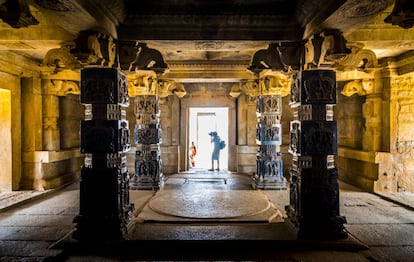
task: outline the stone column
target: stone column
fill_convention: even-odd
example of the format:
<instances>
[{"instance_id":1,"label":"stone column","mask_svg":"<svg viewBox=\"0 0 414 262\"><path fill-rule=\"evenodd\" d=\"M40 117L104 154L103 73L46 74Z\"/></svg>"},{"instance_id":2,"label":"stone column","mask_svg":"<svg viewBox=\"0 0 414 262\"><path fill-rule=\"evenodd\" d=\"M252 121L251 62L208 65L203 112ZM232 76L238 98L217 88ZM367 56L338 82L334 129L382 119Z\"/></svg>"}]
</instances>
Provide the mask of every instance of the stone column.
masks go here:
<instances>
[{"instance_id":1,"label":"stone column","mask_svg":"<svg viewBox=\"0 0 414 262\"><path fill-rule=\"evenodd\" d=\"M123 238L133 226L132 214L134 207L129 201L129 176L126 164L126 153L130 148L130 138L125 108L129 105L127 78L122 72L110 68L96 67L91 67L81 70L81 102L85 107L85 119L81 123L81 152L85 154L85 162L81 169L80 192L80 206L79 215L75 217L76 229L73 234L73 238L80 240L94 239L99 240Z\"/></svg>"},{"instance_id":2,"label":"stone column","mask_svg":"<svg viewBox=\"0 0 414 262\"><path fill-rule=\"evenodd\" d=\"M161 129L159 120L160 114L159 106L158 85L156 74L150 70L137 70L135 74L131 76L131 80L129 83L130 94L134 97L134 113L136 118L136 122L134 130L134 141L136 145L135 166L135 174L130 183L131 189L153 190L161 188L163 184L162 163L160 145L162 141L161 134Z\"/></svg>"},{"instance_id":3,"label":"stone column","mask_svg":"<svg viewBox=\"0 0 414 262\"><path fill-rule=\"evenodd\" d=\"M327 70L307 70L295 73L292 78L290 104L294 112L294 119L291 123L289 152L293 155L293 163L291 171L290 192L290 205L286 206L287 215L294 224L299 227L298 238L319 239L337 239L346 238L347 234L344 230L343 224L346 223L345 217L339 215L339 196L338 173L334 163L334 157L337 153L337 127L333 110L336 103L336 76L335 71Z\"/></svg>"},{"instance_id":4,"label":"stone column","mask_svg":"<svg viewBox=\"0 0 414 262\"><path fill-rule=\"evenodd\" d=\"M258 146L258 150L256 164L257 169L253 179L254 181L252 185L254 189L286 189L286 179L283 175L283 168L282 155L280 147L282 143L282 127L281 123L282 107L282 95L288 95L290 87L290 76L276 71L270 71L266 70L261 73L261 77L259 81L260 95L257 100L256 112L258 120L256 131L256 142Z\"/></svg>"},{"instance_id":5,"label":"stone column","mask_svg":"<svg viewBox=\"0 0 414 262\"><path fill-rule=\"evenodd\" d=\"M382 110L382 93L377 93L375 94L370 94L366 95L366 99L363 105L363 114L365 121L365 127L363 130L363 142L362 149L365 151L382 151L382 128L378 128L382 126L382 117L383 119Z\"/></svg>"}]
</instances>

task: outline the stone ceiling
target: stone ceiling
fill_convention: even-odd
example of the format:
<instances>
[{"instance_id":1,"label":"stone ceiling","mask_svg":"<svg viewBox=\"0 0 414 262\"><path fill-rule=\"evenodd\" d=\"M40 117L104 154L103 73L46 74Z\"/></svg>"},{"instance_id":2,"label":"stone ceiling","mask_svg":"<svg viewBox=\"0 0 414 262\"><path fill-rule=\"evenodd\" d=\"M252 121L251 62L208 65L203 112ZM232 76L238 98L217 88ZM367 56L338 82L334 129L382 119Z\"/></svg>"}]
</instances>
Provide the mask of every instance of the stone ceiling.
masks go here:
<instances>
[{"instance_id":1,"label":"stone ceiling","mask_svg":"<svg viewBox=\"0 0 414 262\"><path fill-rule=\"evenodd\" d=\"M12 51L41 61L50 49L59 47L63 42L75 40L79 32L85 30L94 30L107 34L121 41L135 41L146 42L148 46L160 51L169 67L166 77L183 82L233 82L250 76L246 69L255 52L266 47L272 42L286 42L303 40L326 29L339 29L349 43L357 43L367 49L374 51L378 58L395 56L413 49L414 45L414 29L405 29L383 21L393 11L394 0L244 0L211 0L207 1L197 0L92 0L88 1L74 0L5 0L0 2L18 2L21 10L32 15L39 22L34 25L14 27L2 16L3 21L0 25L0 52Z\"/></svg>"}]
</instances>

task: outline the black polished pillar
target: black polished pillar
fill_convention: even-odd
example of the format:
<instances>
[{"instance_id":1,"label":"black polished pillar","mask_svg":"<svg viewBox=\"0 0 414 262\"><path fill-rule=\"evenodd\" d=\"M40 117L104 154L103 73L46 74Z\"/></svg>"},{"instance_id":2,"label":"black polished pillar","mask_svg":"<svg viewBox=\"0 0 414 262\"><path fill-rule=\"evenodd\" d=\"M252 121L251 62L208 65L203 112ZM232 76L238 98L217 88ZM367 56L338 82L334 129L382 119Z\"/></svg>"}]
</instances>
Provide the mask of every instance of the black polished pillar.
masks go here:
<instances>
[{"instance_id":1,"label":"black polished pillar","mask_svg":"<svg viewBox=\"0 0 414 262\"><path fill-rule=\"evenodd\" d=\"M81 169L80 192L80 206L79 215L75 216L76 229L72 235L74 239L83 240L92 239L96 240L117 239L122 239L133 226L132 214L134 209L134 205L129 203L129 176L126 164L126 153L130 148L130 137L125 108L129 105L127 78L123 73L115 69L98 67L84 68L81 72L81 102L85 107L85 119L81 123L80 137L81 153L85 153L85 162Z\"/></svg>"},{"instance_id":2,"label":"black polished pillar","mask_svg":"<svg viewBox=\"0 0 414 262\"><path fill-rule=\"evenodd\" d=\"M285 207L289 218L299 229L298 237L309 239L340 239L347 238L347 234L344 230L345 217L340 216L339 201L338 173L334 161L338 146L337 139L337 128L333 110L336 103L336 72L331 70L308 70L295 73L292 80L291 90L290 105L294 112L294 119L291 123L290 132L290 144L289 151L293 156L290 185L290 205Z\"/></svg>"}]
</instances>

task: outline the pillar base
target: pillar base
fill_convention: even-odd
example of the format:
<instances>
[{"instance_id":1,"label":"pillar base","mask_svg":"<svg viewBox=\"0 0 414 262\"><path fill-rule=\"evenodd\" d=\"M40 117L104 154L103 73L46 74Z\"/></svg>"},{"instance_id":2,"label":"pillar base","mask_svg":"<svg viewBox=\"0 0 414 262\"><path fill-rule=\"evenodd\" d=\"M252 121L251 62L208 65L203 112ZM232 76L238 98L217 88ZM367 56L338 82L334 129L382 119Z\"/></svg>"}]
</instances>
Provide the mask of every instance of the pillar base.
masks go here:
<instances>
[{"instance_id":1,"label":"pillar base","mask_svg":"<svg viewBox=\"0 0 414 262\"><path fill-rule=\"evenodd\" d=\"M343 225L346 221L345 217L341 216L336 216L338 217L312 219L312 221L307 221L303 219L299 224L298 238L302 239L323 240L334 240L345 239L349 237Z\"/></svg>"},{"instance_id":2,"label":"pillar base","mask_svg":"<svg viewBox=\"0 0 414 262\"><path fill-rule=\"evenodd\" d=\"M164 184L164 180L162 175L160 178L159 176L159 180L155 181L150 177L141 177L131 180L129 186L130 190L158 190L162 188Z\"/></svg>"},{"instance_id":3,"label":"pillar base","mask_svg":"<svg viewBox=\"0 0 414 262\"><path fill-rule=\"evenodd\" d=\"M287 190L287 182L285 178L270 179L258 180L254 178L253 177L254 182L252 183L252 187L253 189L270 190Z\"/></svg>"},{"instance_id":4,"label":"pillar base","mask_svg":"<svg viewBox=\"0 0 414 262\"><path fill-rule=\"evenodd\" d=\"M77 223L76 230L72 234L72 238L80 241L85 240L92 240L96 241L103 240L120 240L124 239L127 234L133 229L135 225L132 214L127 221L123 221L118 218L105 218L94 216L84 216L80 215L76 216L73 222Z\"/></svg>"}]
</instances>

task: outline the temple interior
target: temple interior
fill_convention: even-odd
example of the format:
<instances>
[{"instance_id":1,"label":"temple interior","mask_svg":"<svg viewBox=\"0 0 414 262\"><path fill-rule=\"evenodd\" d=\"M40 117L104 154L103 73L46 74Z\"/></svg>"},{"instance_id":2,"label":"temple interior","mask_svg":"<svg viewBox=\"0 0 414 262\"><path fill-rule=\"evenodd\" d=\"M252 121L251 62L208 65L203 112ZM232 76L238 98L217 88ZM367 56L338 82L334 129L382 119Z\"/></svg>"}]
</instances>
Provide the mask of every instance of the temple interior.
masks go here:
<instances>
[{"instance_id":1,"label":"temple interior","mask_svg":"<svg viewBox=\"0 0 414 262\"><path fill-rule=\"evenodd\" d=\"M193 173L206 174L216 160L211 159L212 132L216 131L226 144L220 152L219 168L209 172L243 175L250 179L250 190L286 192L290 199L286 207L287 216L299 230L299 236L307 238L321 231L321 238L338 240L348 237L343 229L344 220L339 209L338 183L345 183L362 191L377 194L414 193L414 7L409 0L245 0L208 1L92 0L2 0L0 4L0 161L0 195L12 192L55 190L80 180L80 212L73 218L77 227L73 237L81 242L105 228L108 238L123 238L131 228L129 220L135 214L130 195L160 191L169 176ZM95 225L96 213L119 217ZM197 155L190 159L192 141L197 147ZM104 207L116 198L115 207ZM104 198L99 194L102 190L109 193Z\"/></svg>"}]
</instances>

